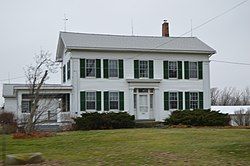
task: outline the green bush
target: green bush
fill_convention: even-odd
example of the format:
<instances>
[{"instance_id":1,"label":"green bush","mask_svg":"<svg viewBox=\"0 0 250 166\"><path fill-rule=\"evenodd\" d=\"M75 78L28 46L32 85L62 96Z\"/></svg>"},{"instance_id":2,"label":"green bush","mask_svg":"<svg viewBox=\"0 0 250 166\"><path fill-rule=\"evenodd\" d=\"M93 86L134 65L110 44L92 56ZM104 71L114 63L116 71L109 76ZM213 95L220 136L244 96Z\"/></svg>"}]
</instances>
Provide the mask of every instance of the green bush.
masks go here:
<instances>
[{"instance_id":1,"label":"green bush","mask_svg":"<svg viewBox=\"0 0 250 166\"><path fill-rule=\"evenodd\" d=\"M217 111L211 111L210 109L206 110L200 109L196 109L198 110L179 110L172 112L172 113L169 118L168 117L165 121L167 125L182 125L201 126L225 126L229 125L230 119L229 115L227 114L220 113Z\"/></svg>"},{"instance_id":2,"label":"green bush","mask_svg":"<svg viewBox=\"0 0 250 166\"><path fill-rule=\"evenodd\" d=\"M85 113L81 114L81 117L78 117L74 119L77 131L78 130L87 130L106 129L113 129L128 128L132 128L135 126L134 117L134 116L127 114L129 113L124 112L114 113L115 112L101 113L96 112L92 113Z\"/></svg>"}]
</instances>

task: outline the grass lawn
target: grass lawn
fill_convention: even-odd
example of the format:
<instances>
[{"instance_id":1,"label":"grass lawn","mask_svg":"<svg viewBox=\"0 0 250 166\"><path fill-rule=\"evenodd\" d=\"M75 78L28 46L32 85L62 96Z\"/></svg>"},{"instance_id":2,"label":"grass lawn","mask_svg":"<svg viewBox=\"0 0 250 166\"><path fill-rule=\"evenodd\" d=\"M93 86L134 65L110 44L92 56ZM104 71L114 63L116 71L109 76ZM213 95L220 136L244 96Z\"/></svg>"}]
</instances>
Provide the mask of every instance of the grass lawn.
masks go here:
<instances>
[{"instance_id":1,"label":"grass lawn","mask_svg":"<svg viewBox=\"0 0 250 166\"><path fill-rule=\"evenodd\" d=\"M133 129L111 130L83 131L68 132L60 133L53 137L36 139L14 140L11 136L7 136L7 154L15 153L38 152L42 152L51 163L55 162L59 165L250 165L250 129L215 129L211 128L163 129L151 129Z\"/></svg>"}]
</instances>

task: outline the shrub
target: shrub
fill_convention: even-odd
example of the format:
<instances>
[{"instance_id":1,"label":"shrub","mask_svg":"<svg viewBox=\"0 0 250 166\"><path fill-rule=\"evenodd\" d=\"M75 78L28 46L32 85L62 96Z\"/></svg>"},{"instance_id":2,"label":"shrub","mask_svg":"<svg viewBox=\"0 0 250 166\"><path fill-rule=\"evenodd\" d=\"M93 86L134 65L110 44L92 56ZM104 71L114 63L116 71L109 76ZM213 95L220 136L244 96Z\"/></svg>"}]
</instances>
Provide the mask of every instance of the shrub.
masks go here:
<instances>
[{"instance_id":1,"label":"shrub","mask_svg":"<svg viewBox=\"0 0 250 166\"><path fill-rule=\"evenodd\" d=\"M95 112L93 113L85 113L81 114L81 117L78 117L74 119L77 131L78 130L87 130L106 129L110 129L129 128L133 128L135 125L134 120L134 116L132 116L125 112L113 113L115 112L101 113Z\"/></svg>"},{"instance_id":2,"label":"shrub","mask_svg":"<svg viewBox=\"0 0 250 166\"><path fill-rule=\"evenodd\" d=\"M5 132L3 133L8 134L16 132L17 128L17 124L14 119L14 114L10 112L4 112L0 113L0 121L2 128L2 129L1 133Z\"/></svg>"},{"instance_id":3,"label":"shrub","mask_svg":"<svg viewBox=\"0 0 250 166\"><path fill-rule=\"evenodd\" d=\"M169 118L168 118L165 120L166 124L171 125L182 125L201 126L225 126L229 125L230 119L229 115L227 114L220 113L217 111L211 111L210 109L206 110L200 109L196 109L198 110L179 110L172 112L172 113Z\"/></svg>"}]
</instances>

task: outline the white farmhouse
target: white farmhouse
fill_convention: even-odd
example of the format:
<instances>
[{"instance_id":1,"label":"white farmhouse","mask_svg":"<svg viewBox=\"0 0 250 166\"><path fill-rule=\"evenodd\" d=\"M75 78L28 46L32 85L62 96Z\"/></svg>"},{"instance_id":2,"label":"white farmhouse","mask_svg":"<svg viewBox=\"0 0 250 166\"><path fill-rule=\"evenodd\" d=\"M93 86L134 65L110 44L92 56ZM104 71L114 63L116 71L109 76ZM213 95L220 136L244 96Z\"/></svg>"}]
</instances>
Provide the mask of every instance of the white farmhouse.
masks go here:
<instances>
[{"instance_id":1,"label":"white farmhouse","mask_svg":"<svg viewBox=\"0 0 250 166\"><path fill-rule=\"evenodd\" d=\"M68 107L65 111L72 117L79 116L84 112L125 111L132 115L138 120L149 120L162 121L170 115L171 111L179 109L192 109L201 108L208 109L211 107L210 98L210 86L209 59L216 51L195 37L169 37L168 23L164 22L162 26L162 37L148 36L132 36L110 35L64 32L60 32L59 37L56 56L56 60L61 63L61 84L54 87L49 87L52 93L65 95ZM10 97L6 96L6 89L12 85L4 84L5 109L12 107L9 105L16 105L15 109L20 113L23 111L25 101L25 90L19 91L17 85ZM10 98L13 102L9 102Z\"/></svg>"}]
</instances>

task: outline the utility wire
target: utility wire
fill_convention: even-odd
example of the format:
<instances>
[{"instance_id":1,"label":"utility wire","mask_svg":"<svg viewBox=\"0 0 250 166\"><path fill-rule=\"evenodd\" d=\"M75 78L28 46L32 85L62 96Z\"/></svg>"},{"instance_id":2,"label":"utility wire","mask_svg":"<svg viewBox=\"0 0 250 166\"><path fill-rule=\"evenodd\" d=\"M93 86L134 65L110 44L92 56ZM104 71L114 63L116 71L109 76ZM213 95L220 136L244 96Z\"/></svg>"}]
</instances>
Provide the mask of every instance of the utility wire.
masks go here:
<instances>
[{"instance_id":1,"label":"utility wire","mask_svg":"<svg viewBox=\"0 0 250 166\"><path fill-rule=\"evenodd\" d=\"M209 61L215 62L224 63L238 65L245 65L250 66L250 63L246 63L236 62L229 61L215 60L211 60Z\"/></svg>"},{"instance_id":2,"label":"utility wire","mask_svg":"<svg viewBox=\"0 0 250 166\"><path fill-rule=\"evenodd\" d=\"M218 18L228 13L234 9L242 5L248 1L250 0L245 0L237 4L223 12L211 18L199 25L184 33L175 38L173 38L168 41L154 47L152 49L158 48L177 39L179 37L181 37L191 32L192 31L193 31L200 28L201 27ZM143 55L143 53L139 53L141 54L138 54L130 58L126 58L128 59L132 59L136 57L138 55Z\"/></svg>"}]
</instances>

